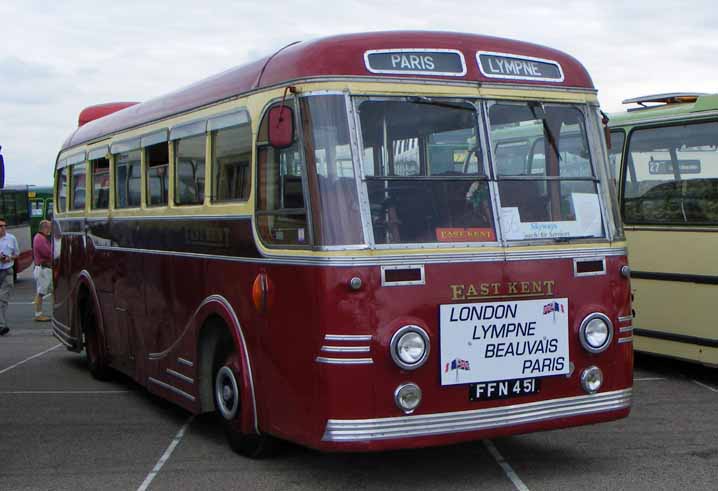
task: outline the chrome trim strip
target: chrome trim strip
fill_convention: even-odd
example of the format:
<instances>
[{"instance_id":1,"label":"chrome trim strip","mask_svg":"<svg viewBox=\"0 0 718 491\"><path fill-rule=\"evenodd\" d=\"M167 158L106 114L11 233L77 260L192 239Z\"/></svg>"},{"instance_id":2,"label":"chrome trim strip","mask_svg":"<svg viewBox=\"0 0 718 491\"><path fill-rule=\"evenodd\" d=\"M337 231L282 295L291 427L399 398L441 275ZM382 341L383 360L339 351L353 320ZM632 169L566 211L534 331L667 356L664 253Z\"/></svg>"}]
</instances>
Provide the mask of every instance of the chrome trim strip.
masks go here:
<instances>
[{"instance_id":1,"label":"chrome trim strip","mask_svg":"<svg viewBox=\"0 0 718 491\"><path fill-rule=\"evenodd\" d=\"M179 395L193 402L195 401L195 397L183 391L182 390L164 382L156 379L152 377L148 377L148 382L153 383L163 388Z\"/></svg>"},{"instance_id":2,"label":"chrome trim strip","mask_svg":"<svg viewBox=\"0 0 718 491\"><path fill-rule=\"evenodd\" d=\"M624 409L631 406L632 388L622 390L507 406L455 412L359 420L346 420L328 419L322 441L335 442L364 442L377 440L448 434L500 428L517 425Z\"/></svg>"},{"instance_id":3,"label":"chrome trim strip","mask_svg":"<svg viewBox=\"0 0 718 491\"><path fill-rule=\"evenodd\" d=\"M57 326L53 324L52 329L54 337L60 341L64 345L69 348L73 349L77 348L74 343L67 340L71 340L76 343L77 339L73 337L68 336L59 330Z\"/></svg>"},{"instance_id":4,"label":"chrome trim strip","mask_svg":"<svg viewBox=\"0 0 718 491\"><path fill-rule=\"evenodd\" d=\"M323 338L327 341L371 341L373 335L338 335L328 334Z\"/></svg>"},{"instance_id":5,"label":"chrome trim strip","mask_svg":"<svg viewBox=\"0 0 718 491\"><path fill-rule=\"evenodd\" d=\"M269 264L342 267L351 266L368 266L410 265L419 262L426 264L440 264L452 262L476 263L512 261L522 261L568 259L594 257L597 253L606 256L627 256L627 248L605 249L575 249L544 251L504 252L485 253L478 252L445 252L429 254L413 255L408 254L379 257L375 256L357 257L326 257L320 256L310 257L266 256L262 258L251 258L231 256L129 248L102 245L96 244L95 249L99 250L199 258L204 259L208 258L220 260L253 264Z\"/></svg>"},{"instance_id":6,"label":"chrome trim strip","mask_svg":"<svg viewBox=\"0 0 718 491\"><path fill-rule=\"evenodd\" d=\"M633 326L627 326L619 328L619 332L621 333L632 332L633 330Z\"/></svg>"},{"instance_id":7,"label":"chrome trim strip","mask_svg":"<svg viewBox=\"0 0 718 491\"><path fill-rule=\"evenodd\" d=\"M605 257L596 257L594 258L588 258L574 259L573 264L573 271L575 277L588 277L592 276L605 275L607 274ZM578 273L578 264L585 262L592 262L595 261L601 261L602 265L601 270L582 273Z\"/></svg>"},{"instance_id":8,"label":"chrome trim strip","mask_svg":"<svg viewBox=\"0 0 718 491\"><path fill-rule=\"evenodd\" d=\"M194 363L192 361L179 357L177 359L178 364L184 365L189 367L193 367L194 365Z\"/></svg>"},{"instance_id":9,"label":"chrome trim strip","mask_svg":"<svg viewBox=\"0 0 718 491\"><path fill-rule=\"evenodd\" d=\"M619 321L617 322L626 322L630 321L634 319L633 315L628 315L626 316L619 316L617 320Z\"/></svg>"},{"instance_id":10,"label":"chrome trim strip","mask_svg":"<svg viewBox=\"0 0 718 491\"><path fill-rule=\"evenodd\" d=\"M345 347L341 346L329 346L325 345L321 347L321 351L327 352L346 353L366 352L370 352L370 346L349 346Z\"/></svg>"},{"instance_id":11,"label":"chrome trim strip","mask_svg":"<svg viewBox=\"0 0 718 491\"><path fill-rule=\"evenodd\" d=\"M628 343L633 341L633 336L628 336L630 337L619 338L618 341L619 344Z\"/></svg>"},{"instance_id":12,"label":"chrome trim strip","mask_svg":"<svg viewBox=\"0 0 718 491\"><path fill-rule=\"evenodd\" d=\"M373 358L333 358L317 356L315 360L316 362L325 364L346 365L356 365L373 364Z\"/></svg>"},{"instance_id":13,"label":"chrome trim strip","mask_svg":"<svg viewBox=\"0 0 718 491\"><path fill-rule=\"evenodd\" d=\"M166 368L166 373L186 382L190 384L194 384L194 379L168 368L167 370Z\"/></svg>"},{"instance_id":14,"label":"chrome trim strip","mask_svg":"<svg viewBox=\"0 0 718 491\"><path fill-rule=\"evenodd\" d=\"M421 285L425 285L425 271L423 265L411 264L413 265L403 265L381 266L381 285L388 287L398 286ZM387 271L400 270L404 269L408 270L412 269L414 270L418 269L421 277L417 280L399 281L387 281L385 276Z\"/></svg>"}]
</instances>

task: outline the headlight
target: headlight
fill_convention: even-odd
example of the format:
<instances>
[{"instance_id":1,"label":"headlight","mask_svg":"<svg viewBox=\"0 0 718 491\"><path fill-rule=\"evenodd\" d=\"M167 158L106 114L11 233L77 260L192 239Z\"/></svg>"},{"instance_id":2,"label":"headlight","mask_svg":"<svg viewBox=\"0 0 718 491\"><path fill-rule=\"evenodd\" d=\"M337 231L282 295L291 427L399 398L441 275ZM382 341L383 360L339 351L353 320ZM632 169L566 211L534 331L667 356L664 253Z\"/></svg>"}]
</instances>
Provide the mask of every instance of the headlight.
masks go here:
<instances>
[{"instance_id":1,"label":"headlight","mask_svg":"<svg viewBox=\"0 0 718 491\"><path fill-rule=\"evenodd\" d=\"M399 329L393 336L390 343L390 350L392 358L399 367L409 370L415 369L423 365L427 360L430 349L430 344L428 335L423 329L415 325L408 325Z\"/></svg>"},{"instance_id":2,"label":"headlight","mask_svg":"<svg viewBox=\"0 0 718 491\"><path fill-rule=\"evenodd\" d=\"M587 393L592 394L596 392L601 388L603 381L603 376L602 371L597 366L592 366L582 371L580 379L582 387Z\"/></svg>"},{"instance_id":3,"label":"headlight","mask_svg":"<svg viewBox=\"0 0 718 491\"><path fill-rule=\"evenodd\" d=\"M412 413L418 406L421 401L422 393L420 388L415 383L408 383L399 386L395 391L394 396L396 405L407 414Z\"/></svg>"},{"instance_id":4,"label":"headlight","mask_svg":"<svg viewBox=\"0 0 718 491\"><path fill-rule=\"evenodd\" d=\"M592 353L600 353L607 349L610 344L613 334L613 329L612 324L609 318L603 314L597 313L593 313L586 317L581 324L579 331L579 339L584 349Z\"/></svg>"}]
</instances>

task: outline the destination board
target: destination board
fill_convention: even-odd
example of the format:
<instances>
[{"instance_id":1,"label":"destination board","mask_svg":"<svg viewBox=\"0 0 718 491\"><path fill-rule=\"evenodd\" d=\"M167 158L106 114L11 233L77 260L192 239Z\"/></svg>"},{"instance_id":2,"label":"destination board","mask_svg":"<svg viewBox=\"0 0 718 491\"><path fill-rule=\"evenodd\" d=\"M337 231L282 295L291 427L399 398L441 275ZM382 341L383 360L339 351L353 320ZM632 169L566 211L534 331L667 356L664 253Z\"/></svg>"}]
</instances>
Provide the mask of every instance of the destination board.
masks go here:
<instances>
[{"instance_id":1,"label":"destination board","mask_svg":"<svg viewBox=\"0 0 718 491\"><path fill-rule=\"evenodd\" d=\"M422 49L389 49L385 50L367 50L364 55L366 68L372 73L383 74L402 74L456 76L462 76L466 74L466 67L464 58L461 52L454 50Z\"/></svg>"},{"instance_id":2,"label":"destination board","mask_svg":"<svg viewBox=\"0 0 718 491\"><path fill-rule=\"evenodd\" d=\"M476 55L480 70L483 75L490 78L520 80L526 80L560 82L564 81L564 75L560 64L556 61L531 57L503 53L485 52L479 51Z\"/></svg>"}]
</instances>

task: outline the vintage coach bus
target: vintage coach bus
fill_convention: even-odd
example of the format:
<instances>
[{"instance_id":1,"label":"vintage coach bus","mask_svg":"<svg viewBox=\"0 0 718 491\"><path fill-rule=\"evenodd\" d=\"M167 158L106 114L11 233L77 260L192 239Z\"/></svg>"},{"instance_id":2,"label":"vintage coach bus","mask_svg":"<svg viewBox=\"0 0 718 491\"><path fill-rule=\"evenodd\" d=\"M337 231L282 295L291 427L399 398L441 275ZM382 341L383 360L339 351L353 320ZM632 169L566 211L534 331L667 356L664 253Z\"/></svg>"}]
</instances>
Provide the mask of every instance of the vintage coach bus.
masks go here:
<instances>
[{"instance_id":1,"label":"vintage coach bus","mask_svg":"<svg viewBox=\"0 0 718 491\"><path fill-rule=\"evenodd\" d=\"M715 259L718 248L718 94L673 93L640 97L623 102L643 105L611 117L611 158L615 175L620 183L622 209L633 266L632 276L635 293L635 346L637 350L693 361L714 367L718 366L718 332L714 318L715 302L718 291L718 264Z\"/></svg>"},{"instance_id":2,"label":"vintage coach bus","mask_svg":"<svg viewBox=\"0 0 718 491\"><path fill-rule=\"evenodd\" d=\"M367 451L435 445L612 420L629 415L632 389L631 305L625 242L612 192L596 92L585 68L569 55L545 47L498 38L452 33L390 32L339 36L289 45L269 57L84 124L68 138L57 157L54 225L56 291L53 330L72 351L86 350L91 373L104 378L109 368L128 374L151 391L197 413L219 411L234 449L252 457L266 453L273 436L326 451ZM541 134L543 163L528 171L493 152L493 139L525 129ZM570 136L573 157L568 165L562 153Z\"/></svg>"}]
</instances>

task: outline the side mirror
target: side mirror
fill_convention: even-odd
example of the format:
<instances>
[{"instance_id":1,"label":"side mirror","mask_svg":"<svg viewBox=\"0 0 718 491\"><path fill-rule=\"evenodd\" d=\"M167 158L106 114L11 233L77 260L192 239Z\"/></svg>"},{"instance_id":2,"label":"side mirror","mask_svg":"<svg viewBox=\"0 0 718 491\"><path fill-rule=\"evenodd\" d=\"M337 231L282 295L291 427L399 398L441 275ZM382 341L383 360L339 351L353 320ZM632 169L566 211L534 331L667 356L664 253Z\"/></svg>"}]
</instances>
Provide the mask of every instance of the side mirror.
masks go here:
<instances>
[{"instance_id":1,"label":"side mirror","mask_svg":"<svg viewBox=\"0 0 718 491\"><path fill-rule=\"evenodd\" d=\"M268 116L269 120L269 142L272 147L280 149L288 147L292 145L294 138L294 124L293 110L288 106L281 104L281 105L270 108Z\"/></svg>"}]
</instances>

